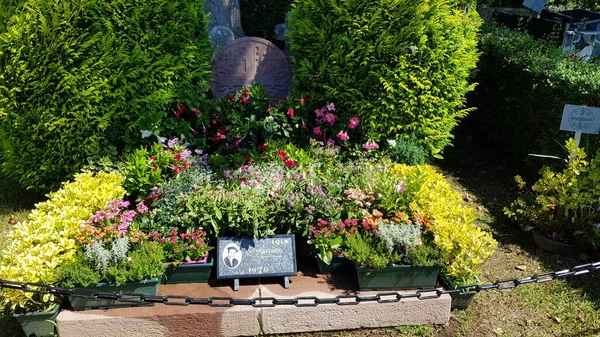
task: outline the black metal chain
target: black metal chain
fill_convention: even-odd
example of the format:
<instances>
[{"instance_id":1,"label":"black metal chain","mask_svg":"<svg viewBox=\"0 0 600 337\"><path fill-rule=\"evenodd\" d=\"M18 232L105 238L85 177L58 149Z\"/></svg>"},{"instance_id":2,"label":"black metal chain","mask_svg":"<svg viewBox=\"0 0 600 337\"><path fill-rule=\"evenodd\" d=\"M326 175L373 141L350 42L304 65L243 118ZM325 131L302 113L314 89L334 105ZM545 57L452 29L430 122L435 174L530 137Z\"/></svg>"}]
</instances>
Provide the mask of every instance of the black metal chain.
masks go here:
<instances>
[{"instance_id":1,"label":"black metal chain","mask_svg":"<svg viewBox=\"0 0 600 337\"><path fill-rule=\"evenodd\" d=\"M416 298L422 300L438 298L444 294L453 294L464 295L475 294L485 290L496 289L512 289L522 284L537 283L543 283L571 276L578 276L600 270L600 262L577 265L573 268L552 272L539 273L530 277L522 278L514 278L499 280L491 284L476 284L464 285L452 290L428 289L417 290L413 293L383 292L372 295L341 295L329 298L320 298L312 296L307 296L291 298L257 297L249 299L237 299L229 297L217 297L197 298L186 296L169 295L165 296L157 296L134 293L112 293L80 288L64 288L46 284L10 281L0 279L0 289L13 289L40 294L47 294L92 299L104 299L115 300L133 305L147 303L161 303L167 305L183 306L192 305L207 305L211 307L231 307L235 305L246 305L256 307L274 307L278 305L293 305L297 307L314 307L322 304L357 305L363 302L394 303L407 298Z\"/></svg>"}]
</instances>

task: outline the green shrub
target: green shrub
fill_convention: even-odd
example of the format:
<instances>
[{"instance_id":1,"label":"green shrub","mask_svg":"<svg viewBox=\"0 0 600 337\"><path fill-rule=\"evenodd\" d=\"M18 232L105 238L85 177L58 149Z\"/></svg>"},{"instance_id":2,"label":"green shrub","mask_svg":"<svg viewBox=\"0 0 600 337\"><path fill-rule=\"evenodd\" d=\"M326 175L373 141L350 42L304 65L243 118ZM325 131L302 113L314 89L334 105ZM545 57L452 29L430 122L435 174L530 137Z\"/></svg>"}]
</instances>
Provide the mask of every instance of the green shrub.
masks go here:
<instances>
[{"instance_id":1,"label":"green shrub","mask_svg":"<svg viewBox=\"0 0 600 337\"><path fill-rule=\"evenodd\" d=\"M286 15L289 10L293 0L240 0L241 20L244 32L248 36L252 36L261 37L278 44L280 43L275 38L274 30L276 25L285 22Z\"/></svg>"},{"instance_id":2,"label":"green shrub","mask_svg":"<svg viewBox=\"0 0 600 337\"><path fill-rule=\"evenodd\" d=\"M460 8L460 1L356 0L298 0L293 7L290 23L291 50L295 58L295 79L301 88L312 91L316 102L332 100L350 116L358 116L363 124L371 129L367 140L397 139L401 134L414 134L421 145L434 155L438 155L444 147L450 144L451 132L459 119L467 114L468 110L463 109L464 95L474 87L466 81L477 62L477 31L481 21L476 11Z\"/></svg>"},{"instance_id":3,"label":"green shrub","mask_svg":"<svg viewBox=\"0 0 600 337\"><path fill-rule=\"evenodd\" d=\"M569 155L569 161L562 171L554 171L546 167L540 170L541 177L529 190L520 175L514 178L524 193L508 207L503 210L507 216L519 222L525 230L534 230L555 240L573 243L585 249L593 251L600 248L600 215L598 204L600 193L598 186L600 182L600 153L590 160L586 160L586 155L585 151L575 146L574 140L570 139L566 145Z\"/></svg>"},{"instance_id":4,"label":"green shrub","mask_svg":"<svg viewBox=\"0 0 600 337\"><path fill-rule=\"evenodd\" d=\"M428 155L427 151L423 147L419 145L417 141L413 139L408 139L400 138L394 141L389 141L388 154L392 160L396 162L401 164L414 165L419 165L423 164L427 161Z\"/></svg>"},{"instance_id":5,"label":"green shrub","mask_svg":"<svg viewBox=\"0 0 600 337\"><path fill-rule=\"evenodd\" d=\"M48 1L32 0L10 20L7 31L0 36L0 130L5 161L3 169L27 187L43 190L52 189L81 168L86 158L113 155L122 150L125 142L135 141L140 135L139 125L152 125L165 117L169 108L178 103L187 103L208 87L208 76L212 52L207 38L206 23L202 1L175 2L164 0L119 0L108 2L89 0Z\"/></svg>"},{"instance_id":6,"label":"green shrub","mask_svg":"<svg viewBox=\"0 0 600 337\"><path fill-rule=\"evenodd\" d=\"M466 119L465 132L469 135L474 134L486 142L489 149L504 155L503 160L522 164L527 158L527 154L531 153L560 156L564 153L563 144L573 133L559 130L564 104L600 106L600 66L584 62L572 56L565 56L561 49L544 40L535 40L530 36L520 32L490 24L484 26L482 37L482 51L476 81L480 83L475 91L469 97L469 104L478 108L477 112L472 114ZM596 136L583 135L581 145L592 152L600 148ZM537 171L540 163L537 158L534 163L536 168L528 171Z\"/></svg>"}]
</instances>

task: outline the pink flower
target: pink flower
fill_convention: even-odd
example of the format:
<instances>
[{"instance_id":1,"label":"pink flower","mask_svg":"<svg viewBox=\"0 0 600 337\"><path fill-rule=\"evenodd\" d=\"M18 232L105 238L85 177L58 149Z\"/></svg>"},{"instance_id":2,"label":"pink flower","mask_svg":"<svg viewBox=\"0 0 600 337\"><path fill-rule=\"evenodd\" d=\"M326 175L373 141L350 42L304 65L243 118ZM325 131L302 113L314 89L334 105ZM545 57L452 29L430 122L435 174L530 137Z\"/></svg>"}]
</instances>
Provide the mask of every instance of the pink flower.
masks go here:
<instances>
[{"instance_id":1,"label":"pink flower","mask_svg":"<svg viewBox=\"0 0 600 337\"><path fill-rule=\"evenodd\" d=\"M285 160L287 156L287 153L281 150L277 149L276 152L279 157L281 160Z\"/></svg>"},{"instance_id":2,"label":"pink flower","mask_svg":"<svg viewBox=\"0 0 600 337\"><path fill-rule=\"evenodd\" d=\"M178 167L174 167L173 169L176 174L179 174L181 171L182 170Z\"/></svg>"},{"instance_id":3,"label":"pink flower","mask_svg":"<svg viewBox=\"0 0 600 337\"><path fill-rule=\"evenodd\" d=\"M288 109L288 110L286 114L291 117L294 117L294 110L295 109L292 108Z\"/></svg>"},{"instance_id":4,"label":"pink flower","mask_svg":"<svg viewBox=\"0 0 600 337\"><path fill-rule=\"evenodd\" d=\"M343 131L341 131L336 135L340 140L344 141L344 142L349 140L349 137L347 133Z\"/></svg>"},{"instance_id":5,"label":"pink flower","mask_svg":"<svg viewBox=\"0 0 600 337\"><path fill-rule=\"evenodd\" d=\"M247 97L242 97L241 101L243 105L244 104L249 104L249 98Z\"/></svg>"},{"instance_id":6,"label":"pink flower","mask_svg":"<svg viewBox=\"0 0 600 337\"><path fill-rule=\"evenodd\" d=\"M196 117L198 117L200 114L201 113L199 109L195 109L193 110Z\"/></svg>"},{"instance_id":7,"label":"pink flower","mask_svg":"<svg viewBox=\"0 0 600 337\"><path fill-rule=\"evenodd\" d=\"M302 129L306 129L307 127L304 121L302 121L301 127Z\"/></svg>"},{"instance_id":8,"label":"pink flower","mask_svg":"<svg viewBox=\"0 0 600 337\"><path fill-rule=\"evenodd\" d=\"M184 111L186 107L186 105L184 104L180 104L180 105L176 111L173 111L176 118L177 119L178 119L182 116Z\"/></svg>"},{"instance_id":9,"label":"pink flower","mask_svg":"<svg viewBox=\"0 0 600 337\"><path fill-rule=\"evenodd\" d=\"M330 124L332 126L334 125L336 120L336 116L335 115L331 113L328 113L323 116L323 120Z\"/></svg>"},{"instance_id":10,"label":"pink flower","mask_svg":"<svg viewBox=\"0 0 600 337\"><path fill-rule=\"evenodd\" d=\"M359 118L355 116L350 119L348 126L351 130L352 129L356 128L359 124Z\"/></svg>"},{"instance_id":11,"label":"pink flower","mask_svg":"<svg viewBox=\"0 0 600 337\"><path fill-rule=\"evenodd\" d=\"M202 132L205 133L207 132L207 129L204 125L204 123L202 127Z\"/></svg>"},{"instance_id":12,"label":"pink flower","mask_svg":"<svg viewBox=\"0 0 600 337\"><path fill-rule=\"evenodd\" d=\"M300 98L299 101L300 104L304 104L305 103L305 99L304 98Z\"/></svg>"},{"instance_id":13,"label":"pink flower","mask_svg":"<svg viewBox=\"0 0 600 337\"><path fill-rule=\"evenodd\" d=\"M336 109L334 103L329 103L331 104L327 105L327 110L330 111L335 111Z\"/></svg>"},{"instance_id":14,"label":"pink flower","mask_svg":"<svg viewBox=\"0 0 600 337\"><path fill-rule=\"evenodd\" d=\"M297 167L298 165L299 164L295 161L291 160L287 160L284 162L284 166L287 167Z\"/></svg>"},{"instance_id":15,"label":"pink flower","mask_svg":"<svg viewBox=\"0 0 600 337\"><path fill-rule=\"evenodd\" d=\"M241 147L240 146L241 140L237 140L236 142L235 140L234 146L237 148Z\"/></svg>"},{"instance_id":16,"label":"pink flower","mask_svg":"<svg viewBox=\"0 0 600 337\"><path fill-rule=\"evenodd\" d=\"M195 137L196 134L197 136L199 132L197 130L193 129L191 129L192 133Z\"/></svg>"},{"instance_id":17,"label":"pink flower","mask_svg":"<svg viewBox=\"0 0 600 337\"><path fill-rule=\"evenodd\" d=\"M324 109L317 109L316 108L315 113L318 118L323 117L324 113Z\"/></svg>"},{"instance_id":18,"label":"pink flower","mask_svg":"<svg viewBox=\"0 0 600 337\"><path fill-rule=\"evenodd\" d=\"M190 157L191 155L191 151L188 149L183 150L179 155L180 155L180 158L184 159Z\"/></svg>"},{"instance_id":19,"label":"pink flower","mask_svg":"<svg viewBox=\"0 0 600 337\"><path fill-rule=\"evenodd\" d=\"M396 192L402 194L406 191L405 182L404 180L400 180L396 186L395 187Z\"/></svg>"},{"instance_id":20,"label":"pink flower","mask_svg":"<svg viewBox=\"0 0 600 337\"><path fill-rule=\"evenodd\" d=\"M148 212L148 208L143 202L139 202L141 203L138 203L136 209L138 213L142 214L146 214Z\"/></svg>"},{"instance_id":21,"label":"pink flower","mask_svg":"<svg viewBox=\"0 0 600 337\"><path fill-rule=\"evenodd\" d=\"M173 148L175 145L176 144L179 142L179 138L175 137L175 138L168 140L167 144L169 148Z\"/></svg>"},{"instance_id":22,"label":"pink flower","mask_svg":"<svg viewBox=\"0 0 600 337\"><path fill-rule=\"evenodd\" d=\"M321 135L322 131L321 131L320 127L317 127L313 128L313 133L318 136Z\"/></svg>"},{"instance_id":23,"label":"pink flower","mask_svg":"<svg viewBox=\"0 0 600 337\"><path fill-rule=\"evenodd\" d=\"M374 142L367 142L363 144L362 143L362 148L366 150L378 149L379 147L379 146L376 142L372 141Z\"/></svg>"}]
</instances>

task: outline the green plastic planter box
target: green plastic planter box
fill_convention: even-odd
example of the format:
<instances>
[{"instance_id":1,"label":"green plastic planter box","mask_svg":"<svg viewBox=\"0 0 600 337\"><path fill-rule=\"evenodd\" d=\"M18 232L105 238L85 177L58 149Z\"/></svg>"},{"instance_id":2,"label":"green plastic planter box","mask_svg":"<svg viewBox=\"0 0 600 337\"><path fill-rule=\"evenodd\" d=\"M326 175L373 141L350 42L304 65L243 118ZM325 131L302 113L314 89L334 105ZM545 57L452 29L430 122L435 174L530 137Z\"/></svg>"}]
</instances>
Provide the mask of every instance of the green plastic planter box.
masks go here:
<instances>
[{"instance_id":1,"label":"green plastic planter box","mask_svg":"<svg viewBox=\"0 0 600 337\"><path fill-rule=\"evenodd\" d=\"M36 312L20 314L12 314L20 324L26 336L48 337L55 336L55 329L56 325L55 320L60 311L60 305L56 305L51 311L45 312Z\"/></svg>"},{"instance_id":2,"label":"green plastic planter box","mask_svg":"<svg viewBox=\"0 0 600 337\"><path fill-rule=\"evenodd\" d=\"M166 284L195 283L207 283L210 278L214 260L210 257L206 257L202 260L185 262L178 264L169 264L165 273L161 279L161 283Z\"/></svg>"},{"instance_id":3,"label":"green plastic planter box","mask_svg":"<svg viewBox=\"0 0 600 337\"><path fill-rule=\"evenodd\" d=\"M394 290L424 288L434 288L442 265L424 266L398 265L392 265L382 269L374 269L370 267L355 265L358 276L359 290Z\"/></svg>"},{"instance_id":4,"label":"green plastic planter box","mask_svg":"<svg viewBox=\"0 0 600 337\"><path fill-rule=\"evenodd\" d=\"M475 293L471 294L466 294L450 293L451 299L451 309L459 310L463 310L467 309L470 304L475 296ZM455 290L456 288L455 284L451 281L444 275L440 273L440 281L443 286L446 290Z\"/></svg>"},{"instance_id":5,"label":"green plastic planter box","mask_svg":"<svg viewBox=\"0 0 600 337\"><path fill-rule=\"evenodd\" d=\"M339 255L334 255L330 264L328 265L324 262L318 257L316 257L318 266L319 274L335 274L348 273L353 271L354 263L346 258L343 254Z\"/></svg>"},{"instance_id":6,"label":"green plastic planter box","mask_svg":"<svg viewBox=\"0 0 600 337\"><path fill-rule=\"evenodd\" d=\"M154 278L147 280L128 282L118 286L114 284L104 283L99 283L94 287L88 287L84 289L95 290L100 292L119 293L132 293L156 296L158 293L159 278ZM155 303L141 303L143 304L122 302L115 299L98 299L69 296L69 300L73 309L74 310L97 309L119 308L135 306L153 306Z\"/></svg>"}]
</instances>

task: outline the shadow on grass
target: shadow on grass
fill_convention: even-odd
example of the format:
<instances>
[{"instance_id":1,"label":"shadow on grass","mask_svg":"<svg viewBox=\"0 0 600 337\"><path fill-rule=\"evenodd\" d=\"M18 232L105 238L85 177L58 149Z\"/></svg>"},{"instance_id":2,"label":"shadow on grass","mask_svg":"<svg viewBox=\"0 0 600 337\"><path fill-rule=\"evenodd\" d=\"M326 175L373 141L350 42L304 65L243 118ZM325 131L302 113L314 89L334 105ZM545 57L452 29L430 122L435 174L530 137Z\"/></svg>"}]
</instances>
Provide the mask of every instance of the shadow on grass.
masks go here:
<instances>
[{"instance_id":1,"label":"shadow on grass","mask_svg":"<svg viewBox=\"0 0 600 337\"><path fill-rule=\"evenodd\" d=\"M568 256L544 252L534 244L532 235L521 230L519 226L504 215L503 208L516 199L517 191L514 176L521 173L513 168L503 165L503 160L492 153L480 148L470 139L459 136L455 141L455 146L446 150L445 159L434 162L445 172L453 176L459 183L476 196L478 203L488 209L492 218L489 223L494 238L503 246L517 245L521 249L537 261L548 271L557 271L583 264L598 261L583 260L578 256ZM583 275L565 278L566 282L572 287L580 289L595 303L595 308L600 310L600 272L596 272L589 275ZM540 167L546 163L540 162Z\"/></svg>"}]
</instances>

